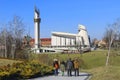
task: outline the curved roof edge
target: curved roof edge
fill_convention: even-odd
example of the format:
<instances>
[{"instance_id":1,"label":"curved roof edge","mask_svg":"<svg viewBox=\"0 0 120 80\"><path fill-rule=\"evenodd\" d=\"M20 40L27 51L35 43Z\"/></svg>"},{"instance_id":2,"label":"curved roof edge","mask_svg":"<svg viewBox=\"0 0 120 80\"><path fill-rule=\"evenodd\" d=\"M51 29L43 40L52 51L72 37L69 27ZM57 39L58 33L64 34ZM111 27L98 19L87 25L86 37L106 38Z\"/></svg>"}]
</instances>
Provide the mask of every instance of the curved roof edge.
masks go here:
<instances>
[{"instance_id":1,"label":"curved roof edge","mask_svg":"<svg viewBox=\"0 0 120 80\"><path fill-rule=\"evenodd\" d=\"M75 34L62 32L52 32L52 35L64 36L68 36L75 37L77 35Z\"/></svg>"}]
</instances>

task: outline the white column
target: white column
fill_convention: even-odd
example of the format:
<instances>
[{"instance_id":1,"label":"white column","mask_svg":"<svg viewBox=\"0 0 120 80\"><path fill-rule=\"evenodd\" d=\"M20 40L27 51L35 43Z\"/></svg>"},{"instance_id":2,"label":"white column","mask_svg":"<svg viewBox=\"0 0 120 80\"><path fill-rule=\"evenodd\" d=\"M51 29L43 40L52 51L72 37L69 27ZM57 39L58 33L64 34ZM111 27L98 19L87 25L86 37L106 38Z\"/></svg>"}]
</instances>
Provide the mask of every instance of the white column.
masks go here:
<instances>
[{"instance_id":1,"label":"white column","mask_svg":"<svg viewBox=\"0 0 120 80\"><path fill-rule=\"evenodd\" d=\"M52 35L51 39L52 37L52 44L51 42L52 46L56 46L57 45L56 36Z\"/></svg>"},{"instance_id":2,"label":"white column","mask_svg":"<svg viewBox=\"0 0 120 80\"><path fill-rule=\"evenodd\" d=\"M71 45L75 45L75 39L71 39Z\"/></svg>"},{"instance_id":3,"label":"white column","mask_svg":"<svg viewBox=\"0 0 120 80\"><path fill-rule=\"evenodd\" d=\"M39 50L40 46L39 48L40 44L40 21L41 19L39 17L39 12L35 7L34 17L34 21L35 33L35 49L37 49L36 52L37 53L41 52Z\"/></svg>"},{"instance_id":4,"label":"white column","mask_svg":"<svg viewBox=\"0 0 120 80\"><path fill-rule=\"evenodd\" d=\"M70 39L68 38L66 38L66 44L67 46L70 45Z\"/></svg>"},{"instance_id":5,"label":"white column","mask_svg":"<svg viewBox=\"0 0 120 80\"><path fill-rule=\"evenodd\" d=\"M58 35L56 40L57 42L57 46L60 46L60 37Z\"/></svg>"},{"instance_id":6,"label":"white column","mask_svg":"<svg viewBox=\"0 0 120 80\"><path fill-rule=\"evenodd\" d=\"M63 37L61 37L61 43L62 41L61 45L64 46L65 46L65 38Z\"/></svg>"},{"instance_id":7,"label":"white column","mask_svg":"<svg viewBox=\"0 0 120 80\"><path fill-rule=\"evenodd\" d=\"M39 35L39 29L38 25L40 24L36 23L35 24L35 47L36 49L39 48L39 38L40 40Z\"/></svg>"}]
</instances>

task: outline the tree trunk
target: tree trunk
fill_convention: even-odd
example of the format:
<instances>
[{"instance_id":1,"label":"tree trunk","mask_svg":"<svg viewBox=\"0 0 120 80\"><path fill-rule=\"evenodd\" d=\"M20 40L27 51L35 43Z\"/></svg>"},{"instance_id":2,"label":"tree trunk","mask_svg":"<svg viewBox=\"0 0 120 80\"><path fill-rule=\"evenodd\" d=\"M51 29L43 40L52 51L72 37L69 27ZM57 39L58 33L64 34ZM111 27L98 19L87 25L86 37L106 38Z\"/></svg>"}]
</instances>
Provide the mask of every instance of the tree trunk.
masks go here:
<instances>
[{"instance_id":1,"label":"tree trunk","mask_svg":"<svg viewBox=\"0 0 120 80\"><path fill-rule=\"evenodd\" d=\"M106 66L108 66L109 62L110 52L111 46L109 46L107 57L106 62Z\"/></svg>"},{"instance_id":2,"label":"tree trunk","mask_svg":"<svg viewBox=\"0 0 120 80\"><path fill-rule=\"evenodd\" d=\"M110 53L111 47L114 37L113 36L110 42L108 52L106 62L106 66L108 66L109 62Z\"/></svg>"}]
</instances>

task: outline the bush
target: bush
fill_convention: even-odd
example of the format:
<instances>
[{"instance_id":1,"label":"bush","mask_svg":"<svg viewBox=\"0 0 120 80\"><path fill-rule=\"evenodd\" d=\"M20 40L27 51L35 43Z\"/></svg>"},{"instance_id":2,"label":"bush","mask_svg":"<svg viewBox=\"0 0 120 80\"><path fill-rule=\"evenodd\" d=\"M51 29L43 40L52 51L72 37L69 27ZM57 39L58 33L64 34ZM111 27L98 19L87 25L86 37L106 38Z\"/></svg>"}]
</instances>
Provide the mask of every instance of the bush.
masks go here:
<instances>
[{"instance_id":1,"label":"bush","mask_svg":"<svg viewBox=\"0 0 120 80\"><path fill-rule=\"evenodd\" d=\"M2 79L6 79L4 80L9 79L10 79L10 80L14 78L18 79L19 78L26 79L35 77L40 76L45 76L47 74L48 75L49 74L53 74L53 67L42 64L41 64L37 61L34 60L34 61L29 62L15 63L14 64L10 66L11 65L1 67L0 70L0 80Z\"/></svg>"}]
</instances>

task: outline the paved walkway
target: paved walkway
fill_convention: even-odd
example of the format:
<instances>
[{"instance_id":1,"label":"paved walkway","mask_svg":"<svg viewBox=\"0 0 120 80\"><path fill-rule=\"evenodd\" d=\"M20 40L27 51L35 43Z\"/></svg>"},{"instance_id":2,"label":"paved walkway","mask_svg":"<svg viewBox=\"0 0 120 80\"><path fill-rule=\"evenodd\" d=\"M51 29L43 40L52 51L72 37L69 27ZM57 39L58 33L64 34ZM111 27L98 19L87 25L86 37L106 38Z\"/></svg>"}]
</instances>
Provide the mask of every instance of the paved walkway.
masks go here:
<instances>
[{"instance_id":1,"label":"paved walkway","mask_svg":"<svg viewBox=\"0 0 120 80\"><path fill-rule=\"evenodd\" d=\"M66 72L65 71L65 76L61 76L61 72L58 76L51 75L53 76L38 77L40 78L28 79L31 80L89 80L90 78L90 74L86 73L80 73L79 76L74 76L73 74L75 73L72 73L73 76L68 77Z\"/></svg>"}]
</instances>

